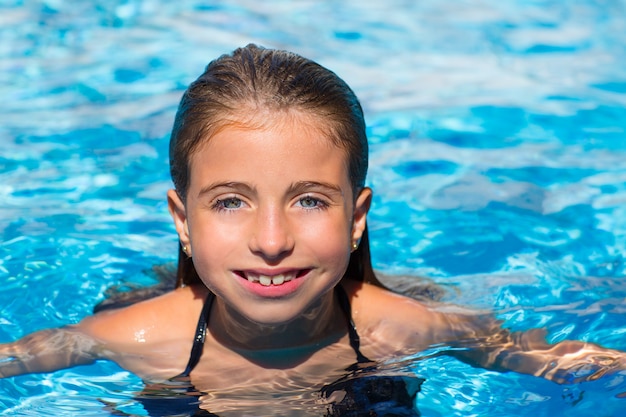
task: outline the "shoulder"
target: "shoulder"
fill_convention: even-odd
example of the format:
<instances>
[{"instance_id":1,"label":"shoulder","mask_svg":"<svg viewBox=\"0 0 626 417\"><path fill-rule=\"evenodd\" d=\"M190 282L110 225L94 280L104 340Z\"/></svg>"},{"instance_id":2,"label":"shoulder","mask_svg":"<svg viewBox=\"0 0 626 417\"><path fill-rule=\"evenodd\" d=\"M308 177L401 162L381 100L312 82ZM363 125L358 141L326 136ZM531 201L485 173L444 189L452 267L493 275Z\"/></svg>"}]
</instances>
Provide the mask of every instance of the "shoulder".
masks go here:
<instances>
[{"instance_id":1,"label":"shoulder","mask_svg":"<svg viewBox=\"0 0 626 417\"><path fill-rule=\"evenodd\" d=\"M471 315L469 311L439 303L426 303L395 293L383 288L364 283L350 281L342 283L350 299L353 317L358 330L365 343L369 343L375 346L375 350L392 354L396 354L400 352L413 352L422 350L433 344L452 340L457 337L457 328Z\"/></svg>"},{"instance_id":2,"label":"shoulder","mask_svg":"<svg viewBox=\"0 0 626 417\"><path fill-rule=\"evenodd\" d=\"M419 317L429 316L433 315L433 311L425 304L405 296L393 292L384 288L365 283L348 281L342 284L346 290L350 300L353 315L361 321L365 323L378 323L409 320L415 321Z\"/></svg>"},{"instance_id":3,"label":"shoulder","mask_svg":"<svg viewBox=\"0 0 626 417\"><path fill-rule=\"evenodd\" d=\"M84 319L74 328L95 341L99 347L98 357L113 360L123 367L147 379L156 379L172 377L182 370L186 362L193 340L196 324L208 292L204 287L189 286L175 290L157 297L115 310L105 311Z\"/></svg>"},{"instance_id":4,"label":"shoulder","mask_svg":"<svg viewBox=\"0 0 626 417\"><path fill-rule=\"evenodd\" d=\"M95 338L105 341L142 339L144 344L152 338L158 338L183 330L188 325L194 328L196 320L189 320L200 312L208 291L199 287L191 286L177 289L162 295L119 309L105 311L86 318L77 325L83 332L91 334Z\"/></svg>"}]
</instances>

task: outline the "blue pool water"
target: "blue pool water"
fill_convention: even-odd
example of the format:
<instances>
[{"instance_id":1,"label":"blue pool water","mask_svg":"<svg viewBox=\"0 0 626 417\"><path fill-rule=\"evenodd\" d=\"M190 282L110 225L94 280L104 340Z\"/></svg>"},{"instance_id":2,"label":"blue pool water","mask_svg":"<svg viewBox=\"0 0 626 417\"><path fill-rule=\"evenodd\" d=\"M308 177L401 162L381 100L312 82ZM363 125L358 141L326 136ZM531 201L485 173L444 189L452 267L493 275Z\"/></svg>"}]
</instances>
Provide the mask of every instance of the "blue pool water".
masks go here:
<instances>
[{"instance_id":1,"label":"blue pool water","mask_svg":"<svg viewBox=\"0 0 626 417\"><path fill-rule=\"evenodd\" d=\"M510 329L544 327L550 340L579 339L626 351L626 35L626 0L522 0L382 1L236 1L92 0L80 2L8 0L0 6L0 342L10 341L35 330L76 322L89 313L110 285L126 282L148 285L155 281L141 272L154 265L174 260L177 241L163 198L170 185L167 167L168 134L179 97L210 59L249 42L294 50L336 71L355 89L365 108L371 145L370 183L376 194L370 221L375 266L387 272L429 276L447 289L445 301L494 311ZM423 353L407 360L416 374L426 379L417 403L423 416L616 416L626 409L626 381L618 376L566 387L534 377L474 369L455 360ZM114 407L130 414L145 415L133 395L143 387L139 379L111 363L100 362L90 367L0 380L0 416L110 416Z\"/></svg>"}]
</instances>

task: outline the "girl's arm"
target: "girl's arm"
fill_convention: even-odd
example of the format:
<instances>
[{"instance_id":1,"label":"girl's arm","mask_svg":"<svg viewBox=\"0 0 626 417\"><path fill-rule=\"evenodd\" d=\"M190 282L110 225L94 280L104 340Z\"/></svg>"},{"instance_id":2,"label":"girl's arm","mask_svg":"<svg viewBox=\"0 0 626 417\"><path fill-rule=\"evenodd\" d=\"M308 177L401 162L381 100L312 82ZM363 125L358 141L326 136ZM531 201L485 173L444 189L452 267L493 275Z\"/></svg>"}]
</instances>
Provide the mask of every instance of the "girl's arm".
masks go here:
<instances>
[{"instance_id":1,"label":"girl's arm","mask_svg":"<svg viewBox=\"0 0 626 417\"><path fill-rule=\"evenodd\" d=\"M538 376L563 384L583 382L597 379L605 375L626 369L626 353L601 347L595 344L577 341L565 341L554 344L547 343L545 339L546 331L539 329L535 329L523 332L511 332L501 327L499 322L482 314L464 320L465 334L455 343L449 354L471 365L499 371L511 371Z\"/></svg>"},{"instance_id":2,"label":"girl's arm","mask_svg":"<svg viewBox=\"0 0 626 417\"><path fill-rule=\"evenodd\" d=\"M74 327L61 328L38 331L12 343L0 344L0 378L30 373L49 372L78 365L90 364L97 359L96 351L96 343L93 339Z\"/></svg>"},{"instance_id":3,"label":"girl's arm","mask_svg":"<svg viewBox=\"0 0 626 417\"><path fill-rule=\"evenodd\" d=\"M596 379L606 374L626 370L626 353L601 347L591 343L572 341L550 344L545 341L545 331L538 329L522 332L512 332L502 327L502 323L489 314L469 310L461 307L436 303L422 303L373 286L348 282L346 286L351 294L355 318L372 344L385 347L379 349L382 359L390 352L413 352L425 350L430 346L441 346L444 350L439 353L455 357L473 366L500 371L511 371L543 377L559 383L572 383ZM376 357L375 349L371 356Z\"/></svg>"},{"instance_id":4,"label":"girl's arm","mask_svg":"<svg viewBox=\"0 0 626 417\"><path fill-rule=\"evenodd\" d=\"M196 323L206 297L207 289L189 286L122 308L103 311L93 316L88 316L76 325L36 332L12 343L0 344L0 378L27 373L48 372L73 366L89 364L99 359L110 360L145 379L163 380L179 374L184 368L193 339Z\"/></svg>"}]
</instances>

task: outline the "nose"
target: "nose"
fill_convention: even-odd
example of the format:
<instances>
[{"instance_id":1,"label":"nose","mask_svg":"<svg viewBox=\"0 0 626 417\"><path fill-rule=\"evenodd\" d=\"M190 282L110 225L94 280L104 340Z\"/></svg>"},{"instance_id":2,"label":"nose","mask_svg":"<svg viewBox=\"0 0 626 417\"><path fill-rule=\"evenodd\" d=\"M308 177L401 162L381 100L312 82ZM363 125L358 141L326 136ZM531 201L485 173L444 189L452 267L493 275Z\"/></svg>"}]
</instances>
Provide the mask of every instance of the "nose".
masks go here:
<instances>
[{"instance_id":1,"label":"nose","mask_svg":"<svg viewBox=\"0 0 626 417\"><path fill-rule=\"evenodd\" d=\"M249 247L252 252L270 262L275 262L280 260L291 253L294 247L295 241L288 219L284 212L278 207L269 207L260 209L259 210L254 230L249 243Z\"/></svg>"}]
</instances>

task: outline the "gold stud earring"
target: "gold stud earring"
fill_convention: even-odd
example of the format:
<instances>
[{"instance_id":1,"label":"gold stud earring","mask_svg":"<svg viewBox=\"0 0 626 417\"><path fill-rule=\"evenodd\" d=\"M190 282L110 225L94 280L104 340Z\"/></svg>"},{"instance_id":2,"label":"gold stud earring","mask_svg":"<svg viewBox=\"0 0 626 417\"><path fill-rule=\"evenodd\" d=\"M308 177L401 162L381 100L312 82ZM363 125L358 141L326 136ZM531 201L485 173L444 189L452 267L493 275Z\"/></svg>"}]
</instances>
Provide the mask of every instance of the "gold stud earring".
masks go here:
<instances>
[{"instance_id":1,"label":"gold stud earring","mask_svg":"<svg viewBox=\"0 0 626 417\"><path fill-rule=\"evenodd\" d=\"M352 250L353 252L357 250L359 245L357 242L353 242L352 246Z\"/></svg>"},{"instance_id":2,"label":"gold stud earring","mask_svg":"<svg viewBox=\"0 0 626 417\"><path fill-rule=\"evenodd\" d=\"M188 247L185 245L182 246L182 251L188 256L189 256L188 251Z\"/></svg>"}]
</instances>

